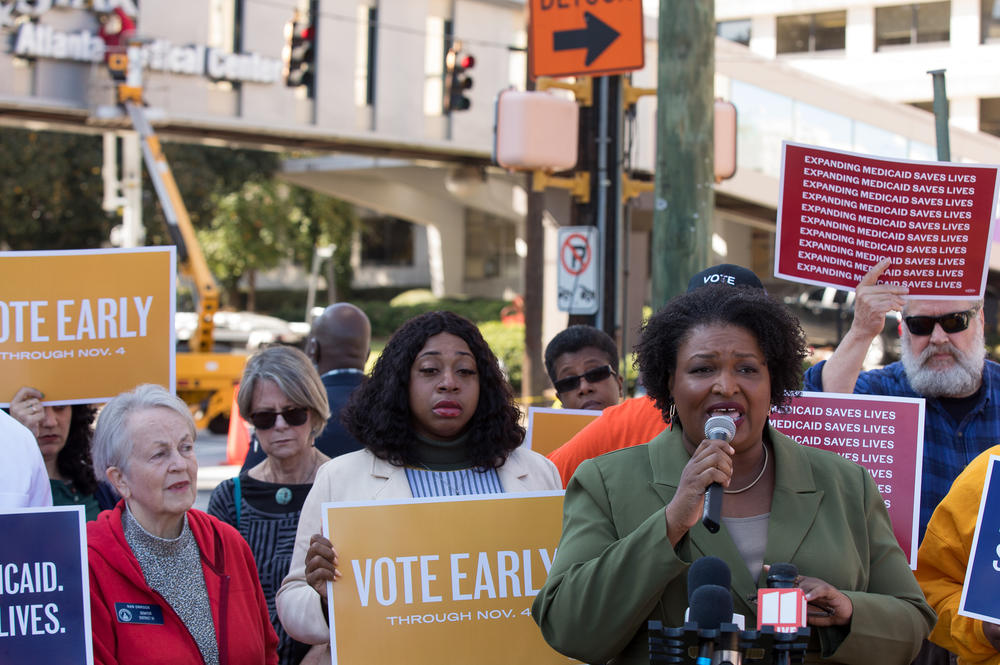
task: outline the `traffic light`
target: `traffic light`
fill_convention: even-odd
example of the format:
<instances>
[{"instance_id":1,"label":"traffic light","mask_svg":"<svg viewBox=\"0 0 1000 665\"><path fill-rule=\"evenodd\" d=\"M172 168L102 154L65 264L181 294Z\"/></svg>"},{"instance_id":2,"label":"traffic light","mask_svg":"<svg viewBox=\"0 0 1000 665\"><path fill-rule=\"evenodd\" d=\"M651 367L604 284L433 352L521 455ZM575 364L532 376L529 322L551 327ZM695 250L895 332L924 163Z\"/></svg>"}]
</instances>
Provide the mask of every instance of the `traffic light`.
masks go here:
<instances>
[{"instance_id":1,"label":"traffic light","mask_svg":"<svg viewBox=\"0 0 1000 665\"><path fill-rule=\"evenodd\" d=\"M311 94L315 80L315 41L316 33L315 26L312 20L300 21L297 16L285 25L285 46L283 50L284 70L286 85L290 87L306 86Z\"/></svg>"},{"instance_id":2,"label":"traffic light","mask_svg":"<svg viewBox=\"0 0 1000 665\"><path fill-rule=\"evenodd\" d=\"M471 100L466 96L466 92L472 88L473 80L467 73L475 66L475 58L470 54L461 52L460 47L452 47L447 53L445 61L446 66L445 77L444 112L468 110L471 106Z\"/></svg>"}]
</instances>

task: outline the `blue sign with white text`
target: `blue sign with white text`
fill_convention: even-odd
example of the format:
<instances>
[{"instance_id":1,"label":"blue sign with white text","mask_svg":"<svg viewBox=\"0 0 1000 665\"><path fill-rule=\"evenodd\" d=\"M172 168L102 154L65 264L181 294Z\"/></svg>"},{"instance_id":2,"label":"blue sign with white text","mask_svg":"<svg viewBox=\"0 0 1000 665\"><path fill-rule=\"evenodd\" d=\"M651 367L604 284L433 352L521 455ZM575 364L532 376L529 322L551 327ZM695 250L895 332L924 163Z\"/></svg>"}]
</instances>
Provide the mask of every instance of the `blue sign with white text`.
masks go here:
<instances>
[{"instance_id":1,"label":"blue sign with white text","mask_svg":"<svg viewBox=\"0 0 1000 665\"><path fill-rule=\"evenodd\" d=\"M87 567L84 511L81 505L49 508L25 509L0 514L0 598L0 663L93 664L90 632L89 575Z\"/></svg>"},{"instance_id":2,"label":"blue sign with white text","mask_svg":"<svg viewBox=\"0 0 1000 665\"><path fill-rule=\"evenodd\" d=\"M1000 465L1000 457L993 456L990 460L983 491L975 539L970 557L960 610L960 614L1000 624L1000 594L996 593L1000 585Z\"/></svg>"}]
</instances>

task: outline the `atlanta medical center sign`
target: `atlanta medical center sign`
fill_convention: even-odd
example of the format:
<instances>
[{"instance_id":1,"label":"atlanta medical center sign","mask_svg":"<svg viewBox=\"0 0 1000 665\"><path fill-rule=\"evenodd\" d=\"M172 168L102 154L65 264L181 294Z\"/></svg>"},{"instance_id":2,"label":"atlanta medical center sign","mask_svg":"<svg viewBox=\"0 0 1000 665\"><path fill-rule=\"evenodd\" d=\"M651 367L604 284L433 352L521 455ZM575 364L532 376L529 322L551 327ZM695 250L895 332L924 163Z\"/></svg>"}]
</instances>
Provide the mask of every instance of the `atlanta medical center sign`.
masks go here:
<instances>
[{"instance_id":1,"label":"atlanta medical center sign","mask_svg":"<svg viewBox=\"0 0 1000 665\"><path fill-rule=\"evenodd\" d=\"M86 28L70 31L59 30L40 21L41 17L52 9L75 10L91 10L95 15L119 10L134 19L138 11L133 0L11 0L0 4L0 26L14 33L9 53L19 58L42 58L75 62L98 63L104 61L107 48L105 42L96 32ZM154 39L139 46L129 46L128 53L130 61L140 62L144 69L166 73L202 76L215 80L263 83L274 83L282 80L283 62L279 59L265 57L255 53L230 53L220 49L203 45L176 45L165 39Z\"/></svg>"}]
</instances>

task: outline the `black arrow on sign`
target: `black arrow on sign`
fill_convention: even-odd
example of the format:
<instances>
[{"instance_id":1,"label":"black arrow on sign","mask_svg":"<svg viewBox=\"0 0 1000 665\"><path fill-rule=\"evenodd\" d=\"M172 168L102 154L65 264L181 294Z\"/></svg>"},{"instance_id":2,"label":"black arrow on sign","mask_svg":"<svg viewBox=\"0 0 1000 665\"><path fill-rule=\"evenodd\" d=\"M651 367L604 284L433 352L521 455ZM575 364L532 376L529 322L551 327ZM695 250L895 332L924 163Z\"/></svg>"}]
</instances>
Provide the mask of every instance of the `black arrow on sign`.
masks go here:
<instances>
[{"instance_id":1,"label":"black arrow on sign","mask_svg":"<svg viewBox=\"0 0 1000 665\"><path fill-rule=\"evenodd\" d=\"M585 63L587 67L595 60L619 37L620 33L591 13L585 12L586 27L581 29L559 31L553 33L553 45L555 51L573 50L583 48L587 49Z\"/></svg>"}]
</instances>

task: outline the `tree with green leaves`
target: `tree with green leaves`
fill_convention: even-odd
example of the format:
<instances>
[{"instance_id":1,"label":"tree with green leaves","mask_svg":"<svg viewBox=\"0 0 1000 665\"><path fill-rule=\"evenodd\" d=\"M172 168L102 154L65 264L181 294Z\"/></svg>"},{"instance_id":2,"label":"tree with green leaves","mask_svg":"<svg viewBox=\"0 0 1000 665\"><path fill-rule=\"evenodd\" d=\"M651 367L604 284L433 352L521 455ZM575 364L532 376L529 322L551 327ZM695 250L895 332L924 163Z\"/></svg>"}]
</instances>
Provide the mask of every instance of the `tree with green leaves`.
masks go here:
<instances>
[{"instance_id":1,"label":"tree with green leaves","mask_svg":"<svg viewBox=\"0 0 1000 665\"><path fill-rule=\"evenodd\" d=\"M116 221L102 210L103 185L101 175L101 140L98 136L0 128L0 210L0 248L15 250L76 249L99 248L107 243L110 231Z\"/></svg>"},{"instance_id":2,"label":"tree with green leaves","mask_svg":"<svg viewBox=\"0 0 1000 665\"><path fill-rule=\"evenodd\" d=\"M212 271L225 290L226 304L238 308L241 278L246 277L250 310L254 308L256 273L273 268L288 259L309 267L316 246L337 245L328 274L331 292L343 297L349 292L352 273L350 262L351 244L359 223L350 204L311 191L280 184L274 178L280 167L280 155L271 152L172 143L164 145L164 151ZM0 236L0 248L27 250L96 248L107 246L111 228L119 222L116 216L103 211L102 146L100 136L0 128ZM143 169L143 215L147 245L163 245L172 243L153 186Z\"/></svg>"},{"instance_id":3,"label":"tree with green leaves","mask_svg":"<svg viewBox=\"0 0 1000 665\"><path fill-rule=\"evenodd\" d=\"M255 310L256 276L258 272L276 267L289 255L288 249L295 236L291 232L295 218L302 214L293 204L287 187L269 180L262 182L247 182L237 191L215 197L214 214L207 229L199 229L198 236L210 268L224 289L228 306L234 306L238 301L240 280L245 277L248 290L247 310Z\"/></svg>"},{"instance_id":4,"label":"tree with green leaves","mask_svg":"<svg viewBox=\"0 0 1000 665\"><path fill-rule=\"evenodd\" d=\"M254 182L258 183L272 181L280 166L280 156L271 152L177 143L165 143L163 150L194 227L199 230L209 228L216 213L216 206L221 197L240 190L245 183ZM143 169L143 215L147 244L171 244L166 224L154 189L145 169Z\"/></svg>"},{"instance_id":5,"label":"tree with green leaves","mask_svg":"<svg viewBox=\"0 0 1000 665\"><path fill-rule=\"evenodd\" d=\"M298 189L296 198L301 214L297 217L299 238L294 257L295 261L301 265L309 266L316 247L333 245L335 249L327 265L328 302L345 299L349 295L353 274L351 263L351 252L354 236L359 228L359 221L352 205L343 201L307 189Z\"/></svg>"}]
</instances>

